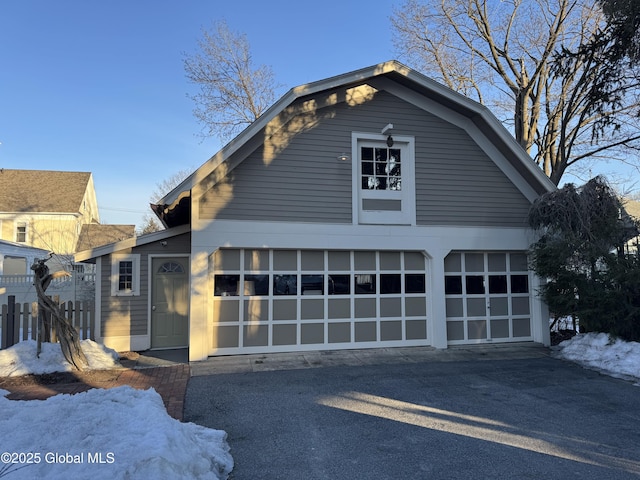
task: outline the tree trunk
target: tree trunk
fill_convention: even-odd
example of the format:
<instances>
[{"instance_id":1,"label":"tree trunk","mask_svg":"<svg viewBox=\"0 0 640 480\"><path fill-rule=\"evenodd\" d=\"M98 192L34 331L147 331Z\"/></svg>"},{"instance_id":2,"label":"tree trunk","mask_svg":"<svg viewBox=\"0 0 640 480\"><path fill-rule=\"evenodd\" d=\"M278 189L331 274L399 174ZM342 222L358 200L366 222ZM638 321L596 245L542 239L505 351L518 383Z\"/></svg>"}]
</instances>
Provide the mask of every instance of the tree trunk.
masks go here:
<instances>
[{"instance_id":1,"label":"tree trunk","mask_svg":"<svg viewBox=\"0 0 640 480\"><path fill-rule=\"evenodd\" d=\"M81 348L79 340L78 334L68 319L64 316L63 311L51 298L47 297L45 292L52 279L58 277L69 274L65 272L56 272L53 274L49 274L49 269L45 264L45 260L37 260L31 267L35 274L34 285L35 285L38 298L38 304L39 312L50 314L50 324L52 328L56 333L64 356L67 361L78 370L83 370L88 364L87 360Z\"/></svg>"}]
</instances>

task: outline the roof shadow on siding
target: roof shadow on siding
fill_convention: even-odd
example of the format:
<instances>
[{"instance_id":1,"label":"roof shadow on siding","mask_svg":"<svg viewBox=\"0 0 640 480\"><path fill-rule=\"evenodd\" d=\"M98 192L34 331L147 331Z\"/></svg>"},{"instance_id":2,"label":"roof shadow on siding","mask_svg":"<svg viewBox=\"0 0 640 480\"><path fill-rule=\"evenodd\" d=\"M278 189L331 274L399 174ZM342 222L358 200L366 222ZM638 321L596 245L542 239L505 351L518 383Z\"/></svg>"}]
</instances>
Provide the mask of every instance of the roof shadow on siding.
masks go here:
<instances>
[{"instance_id":1,"label":"roof shadow on siding","mask_svg":"<svg viewBox=\"0 0 640 480\"><path fill-rule=\"evenodd\" d=\"M264 219L290 221L337 221L342 223L351 221L351 163L337 161L337 156L343 152L351 150L351 127L327 126L326 120L334 120L343 108L354 108L372 102L378 91L366 83L340 87L312 96L301 98L272 119L261 132L250 150L236 152L235 156L220 164L206 180L199 202L199 215L202 220L227 219ZM338 211L326 206L332 202L346 211Z\"/></svg>"}]
</instances>

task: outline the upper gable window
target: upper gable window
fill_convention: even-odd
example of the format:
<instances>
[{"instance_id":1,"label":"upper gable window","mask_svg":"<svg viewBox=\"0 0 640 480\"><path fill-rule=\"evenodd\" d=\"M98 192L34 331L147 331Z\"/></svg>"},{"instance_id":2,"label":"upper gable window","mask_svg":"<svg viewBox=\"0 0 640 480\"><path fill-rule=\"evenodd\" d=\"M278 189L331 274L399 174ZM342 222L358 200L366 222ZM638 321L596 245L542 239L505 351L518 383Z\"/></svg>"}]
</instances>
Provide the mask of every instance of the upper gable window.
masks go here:
<instances>
[{"instance_id":1,"label":"upper gable window","mask_svg":"<svg viewBox=\"0 0 640 480\"><path fill-rule=\"evenodd\" d=\"M357 216L356 223L365 224L394 224L415 225L414 141L413 137L393 136L393 142L389 144L385 135L353 133L353 157L356 161L354 168L354 212Z\"/></svg>"},{"instance_id":2,"label":"upper gable window","mask_svg":"<svg viewBox=\"0 0 640 480\"><path fill-rule=\"evenodd\" d=\"M402 186L401 171L401 150L397 148L362 146L360 158L361 164L361 171L362 189L375 190L383 190L400 191Z\"/></svg>"}]
</instances>

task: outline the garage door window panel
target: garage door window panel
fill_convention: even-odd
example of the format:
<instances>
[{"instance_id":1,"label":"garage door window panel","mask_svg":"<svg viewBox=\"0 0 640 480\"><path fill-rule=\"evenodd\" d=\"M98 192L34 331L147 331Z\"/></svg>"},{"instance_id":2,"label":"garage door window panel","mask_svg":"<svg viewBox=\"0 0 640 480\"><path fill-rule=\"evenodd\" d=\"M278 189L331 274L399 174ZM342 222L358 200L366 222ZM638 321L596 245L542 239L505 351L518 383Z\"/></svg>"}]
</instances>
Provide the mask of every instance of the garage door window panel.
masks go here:
<instances>
[{"instance_id":1,"label":"garage door window panel","mask_svg":"<svg viewBox=\"0 0 640 480\"><path fill-rule=\"evenodd\" d=\"M328 291L329 295L350 295L351 291L351 275L341 274L328 274Z\"/></svg>"},{"instance_id":2,"label":"garage door window panel","mask_svg":"<svg viewBox=\"0 0 640 480\"><path fill-rule=\"evenodd\" d=\"M368 273L366 274L355 274L355 293L363 295L368 294L376 294L376 273Z\"/></svg>"},{"instance_id":3,"label":"garage door window panel","mask_svg":"<svg viewBox=\"0 0 640 480\"><path fill-rule=\"evenodd\" d=\"M471 275L471 276L467 275L465 278L466 286L466 293L470 295L479 294L485 294L484 276Z\"/></svg>"},{"instance_id":4,"label":"garage door window panel","mask_svg":"<svg viewBox=\"0 0 640 480\"><path fill-rule=\"evenodd\" d=\"M380 274L380 295L399 294L402 292L401 278L401 274Z\"/></svg>"},{"instance_id":5,"label":"garage door window panel","mask_svg":"<svg viewBox=\"0 0 640 480\"><path fill-rule=\"evenodd\" d=\"M284 275L274 275L273 288L273 295L277 296L282 295L297 295L297 275L293 274L286 274Z\"/></svg>"},{"instance_id":6,"label":"garage door window panel","mask_svg":"<svg viewBox=\"0 0 640 480\"><path fill-rule=\"evenodd\" d=\"M511 275L511 293L529 293L528 280L528 275Z\"/></svg>"},{"instance_id":7,"label":"garage door window panel","mask_svg":"<svg viewBox=\"0 0 640 480\"><path fill-rule=\"evenodd\" d=\"M302 295L323 295L324 293L325 284L324 275L318 274L320 275L301 275L301 291Z\"/></svg>"},{"instance_id":8,"label":"garage door window panel","mask_svg":"<svg viewBox=\"0 0 640 480\"><path fill-rule=\"evenodd\" d=\"M238 274L227 275L223 274L219 274L214 276L214 296L236 296L239 294L238 287L240 280L240 275Z\"/></svg>"},{"instance_id":9,"label":"garage door window panel","mask_svg":"<svg viewBox=\"0 0 640 480\"><path fill-rule=\"evenodd\" d=\"M449 276L445 276L445 294L449 295L453 295L462 294L462 276L458 275L454 276Z\"/></svg>"},{"instance_id":10,"label":"garage door window panel","mask_svg":"<svg viewBox=\"0 0 640 480\"><path fill-rule=\"evenodd\" d=\"M423 274L405 274L405 293L426 293L426 276Z\"/></svg>"},{"instance_id":11,"label":"garage door window panel","mask_svg":"<svg viewBox=\"0 0 640 480\"><path fill-rule=\"evenodd\" d=\"M269 296L269 284L270 284L268 275L263 275L245 274L244 277L244 295L251 296Z\"/></svg>"}]
</instances>

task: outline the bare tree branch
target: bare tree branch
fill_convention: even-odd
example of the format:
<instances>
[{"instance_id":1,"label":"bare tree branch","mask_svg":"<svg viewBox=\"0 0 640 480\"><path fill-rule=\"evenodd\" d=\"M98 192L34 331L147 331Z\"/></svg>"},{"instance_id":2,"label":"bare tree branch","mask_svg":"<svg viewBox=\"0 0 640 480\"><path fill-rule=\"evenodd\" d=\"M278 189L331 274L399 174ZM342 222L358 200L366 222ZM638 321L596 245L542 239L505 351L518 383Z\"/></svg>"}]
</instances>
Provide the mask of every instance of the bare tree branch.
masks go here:
<instances>
[{"instance_id":1,"label":"bare tree branch","mask_svg":"<svg viewBox=\"0 0 640 480\"><path fill-rule=\"evenodd\" d=\"M278 87L270 67L264 65L253 67L249 44L246 36L231 31L225 22L221 21L214 24L209 31L203 30L202 37L198 42L198 52L193 55L184 55L184 68L188 80L199 88L199 92L193 95L187 95L195 102L194 115L203 126L201 134L205 137L215 136L226 142L255 120L275 101Z\"/></svg>"},{"instance_id":2,"label":"bare tree branch","mask_svg":"<svg viewBox=\"0 0 640 480\"><path fill-rule=\"evenodd\" d=\"M635 148L640 146L640 139L620 126L633 125L633 111L640 106L638 82L632 78L623 78L612 88L627 100L598 111L597 117L588 94L593 84L608 81L597 56L584 60L563 71L554 67L556 53L564 49L574 49L587 42L604 26L604 16L595 0L408 0L393 13L392 24L398 35L394 37L394 45L414 65L426 74L486 105L507 125L511 126L515 138L533 157L535 161L555 183L559 183L567 168L606 151L614 157L632 156L634 163L640 164ZM606 133L595 137L589 133L605 117Z\"/></svg>"}]
</instances>

